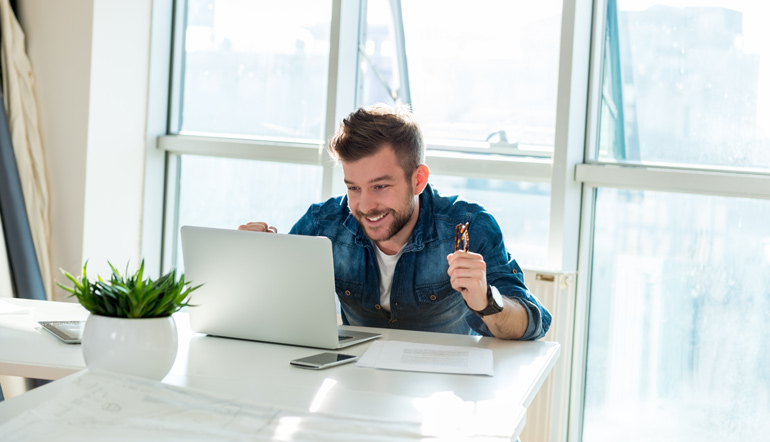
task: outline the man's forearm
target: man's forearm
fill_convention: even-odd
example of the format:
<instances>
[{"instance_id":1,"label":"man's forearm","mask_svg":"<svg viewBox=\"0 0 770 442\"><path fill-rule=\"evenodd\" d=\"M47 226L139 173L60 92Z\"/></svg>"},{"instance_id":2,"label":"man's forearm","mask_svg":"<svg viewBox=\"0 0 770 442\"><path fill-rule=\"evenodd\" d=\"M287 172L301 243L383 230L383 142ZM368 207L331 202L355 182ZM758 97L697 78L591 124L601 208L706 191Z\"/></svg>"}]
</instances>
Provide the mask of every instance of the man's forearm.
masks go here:
<instances>
[{"instance_id":1,"label":"man's forearm","mask_svg":"<svg viewBox=\"0 0 770 442\"><path fill-rule=\"evenodd\" d=\"M522 304L510 298L503 297L503 310L499 313L492 315L486 316L482 318L494 336L503 339L520 339L526 331L528 326L528 316L527 312Z\"/></svg>"}]
</instances>

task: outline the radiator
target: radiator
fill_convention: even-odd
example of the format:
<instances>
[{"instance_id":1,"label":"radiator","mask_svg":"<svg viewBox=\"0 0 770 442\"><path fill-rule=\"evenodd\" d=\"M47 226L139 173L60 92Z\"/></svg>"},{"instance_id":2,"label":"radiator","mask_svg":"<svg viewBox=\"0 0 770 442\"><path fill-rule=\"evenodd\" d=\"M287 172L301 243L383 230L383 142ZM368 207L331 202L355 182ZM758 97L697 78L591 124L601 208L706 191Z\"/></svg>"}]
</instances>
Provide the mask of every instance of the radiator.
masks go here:
<instances>
[{"instance_id":1,"label":"radiator","mask_svg":"<svg viewBox=\"0 0 770 442\"><path fill-rule=\"evenodd\" d=\"M535 398L527 409L527 422L520 438L522 442L566 442L567 438L572 352L572 341L575 310L576 272L557 272L534 269L523 269L527 287L552 314L552 323L543 340L560 342L560 356Z\"/></svg>"}]
</instances>

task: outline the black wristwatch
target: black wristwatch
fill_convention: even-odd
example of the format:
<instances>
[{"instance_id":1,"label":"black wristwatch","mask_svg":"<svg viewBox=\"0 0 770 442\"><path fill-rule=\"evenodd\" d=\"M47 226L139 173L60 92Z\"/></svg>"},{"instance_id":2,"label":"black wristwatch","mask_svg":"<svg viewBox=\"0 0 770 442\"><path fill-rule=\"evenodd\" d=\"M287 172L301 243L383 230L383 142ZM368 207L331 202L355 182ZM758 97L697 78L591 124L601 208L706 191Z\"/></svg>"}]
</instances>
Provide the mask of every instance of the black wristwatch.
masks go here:
<instances>
[{"instance_id":1,"label":"black wristwatch","mask_svg":"<svg viewBox=\"0 0 770 442\"><path fill-rule=\"evenodd\" d=\"M488 285L487 296L488 303L486 307L480 311L474 310L468 307L473 313L482 318L486 316L492 315L501 312L503 309L503 300L502 296L498 290L495 286ZM466 304L467 307L467 301Z\"/></svg>"}]
</instances>

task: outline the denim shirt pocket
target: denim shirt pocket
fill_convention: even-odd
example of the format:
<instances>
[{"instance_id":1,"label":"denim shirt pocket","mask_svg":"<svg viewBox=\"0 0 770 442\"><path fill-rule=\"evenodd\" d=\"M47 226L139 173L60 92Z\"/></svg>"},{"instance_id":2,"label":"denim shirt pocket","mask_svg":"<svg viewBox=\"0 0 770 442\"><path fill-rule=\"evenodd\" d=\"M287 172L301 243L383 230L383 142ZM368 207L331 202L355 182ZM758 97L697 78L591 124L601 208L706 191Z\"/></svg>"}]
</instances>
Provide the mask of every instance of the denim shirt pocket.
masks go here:
<instances>
[{"instance_id":1,"label":"denim shirt pocket","mask_svg":"<svg viewBox=\"0 0 770 442\"><path fill-rule=\"evenodd\" d=\"M356 300L360 304L364 289L364 285L359 282L353 282L341 279L342 278L335 278L335 290L341 302Z\"/></svg>"},{"instance_id":2,"label":"denim shirt pocket","mask_svg":"<svg viewBox=\"0 0 770 442\"><path fill-rule=\"evenodd\" d=\"M364 289L364 285L359 282L353 282L335 277L335 290L341 305L350 307L351 308L357 310L361 308L362 300Z\"/></svg>"},{"instance_id":3,"label":"denim shirt pocket","mask_svg":"<svg viewBox=\"0 0 770 442\"><path fill-rule=\"evenodd\" d=\"M449 310L458 300L462 301L462 294L453 289L449 281L421 286L415 288L417 300L421 314L426 314L434 311L445 312Z\"/></svg>"}]
</instances>

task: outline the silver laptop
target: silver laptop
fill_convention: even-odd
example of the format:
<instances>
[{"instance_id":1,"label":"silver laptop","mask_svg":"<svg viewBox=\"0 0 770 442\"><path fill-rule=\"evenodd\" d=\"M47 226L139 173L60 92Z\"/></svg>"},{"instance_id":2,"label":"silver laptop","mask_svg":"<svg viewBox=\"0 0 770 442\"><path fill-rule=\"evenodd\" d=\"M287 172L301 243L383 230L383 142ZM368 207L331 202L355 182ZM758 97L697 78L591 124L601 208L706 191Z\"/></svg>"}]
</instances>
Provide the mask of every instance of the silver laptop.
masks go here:
<instances>
[{"instance_id":1,"label":"silver laptop","mask_svg":"<svg viewBox=\"0 0 770 442\"><path fill-rule=\"evenodd\" d=\"M189 314L191 329L196 332L219 336L327 349L338 349L379 337L381 334L356 332L338 329L331 240L327 238L296 235L266 233L188 226L182 226L181 233L185 279L204 285L192 293Z\"/></svg>"}]
</instances>

